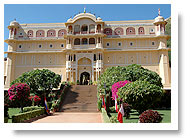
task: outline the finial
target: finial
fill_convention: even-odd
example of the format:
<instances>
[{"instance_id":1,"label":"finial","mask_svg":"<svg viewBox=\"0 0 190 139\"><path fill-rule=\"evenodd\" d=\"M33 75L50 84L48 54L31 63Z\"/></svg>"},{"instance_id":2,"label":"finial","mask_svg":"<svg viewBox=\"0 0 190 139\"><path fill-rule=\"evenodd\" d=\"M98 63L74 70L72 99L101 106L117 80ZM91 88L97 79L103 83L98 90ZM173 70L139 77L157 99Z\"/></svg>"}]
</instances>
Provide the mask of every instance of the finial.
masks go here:
<instances>
[{"instance_id":1,"label":"finial","mask_svg":"<svg viewBox=\"0 0 190 139\"><path fill-rule=\"evenodd\" d=\"M84 6L84 13L86 13L86 8Z\"/></svg>"},{"instance_id":2,"label":"finial","mask_svg":"<svg viewBox=\"0 0 190 139\"><path fill-rule=\"evenodd\" d=\"M14 18L14 21L16 21L16 18Z\"/></svg>"},{"instance_id":3,"label":"finial","mask_svg":"<svg viewBox=\"0 0 190 139\"><path fill-rule=\"evenodd\" d=\"M158 16L160 16L160 7L158 10Z\"/></svg>"}]
</instances>

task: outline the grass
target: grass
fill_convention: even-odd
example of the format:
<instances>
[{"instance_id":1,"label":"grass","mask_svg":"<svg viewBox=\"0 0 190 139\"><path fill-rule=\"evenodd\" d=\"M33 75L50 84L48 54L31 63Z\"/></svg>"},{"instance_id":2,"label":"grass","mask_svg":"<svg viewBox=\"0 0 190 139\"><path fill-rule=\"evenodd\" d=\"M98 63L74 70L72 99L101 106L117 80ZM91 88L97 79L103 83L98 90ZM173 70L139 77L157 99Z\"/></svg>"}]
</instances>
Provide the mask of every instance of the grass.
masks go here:
<instances>
[{"instance_id":1,"label":"grass","mask_svg":"<svg viewBox=\"0 0 190 139\"><path fill-rule=\"evenodd\" d=\"M137 111L133 110L131 110L130 117L129 119L126 119L126 117L123 118L123 122L126 123L138 123L139 117L139 115ZM171 110L155 110L158 111L160 115L161 115L163 119L161 123L171 123ZM113 116L117 116L119 114L115 113L110 113L112 117Z\"/></svg>"}]
</instances>

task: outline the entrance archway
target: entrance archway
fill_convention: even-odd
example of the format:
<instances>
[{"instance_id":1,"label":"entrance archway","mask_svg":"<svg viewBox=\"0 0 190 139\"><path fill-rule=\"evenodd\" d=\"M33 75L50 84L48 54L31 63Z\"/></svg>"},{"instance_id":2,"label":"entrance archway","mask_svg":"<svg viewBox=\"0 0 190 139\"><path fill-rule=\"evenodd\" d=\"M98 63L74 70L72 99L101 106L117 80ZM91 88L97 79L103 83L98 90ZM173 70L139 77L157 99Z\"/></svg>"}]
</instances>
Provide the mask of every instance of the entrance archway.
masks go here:
<instances>
[{"instance_id":1,"label":"entrance archway","mask_svg":"<svg viewBox=\"0 0 190 139\"><path fill-rule=\"evenodd\" d=\"M81 72L80 79L80 85L88 85L90 81L90 74L87 72L83 72L82 74Z\"/></svg>"}]
</instances>

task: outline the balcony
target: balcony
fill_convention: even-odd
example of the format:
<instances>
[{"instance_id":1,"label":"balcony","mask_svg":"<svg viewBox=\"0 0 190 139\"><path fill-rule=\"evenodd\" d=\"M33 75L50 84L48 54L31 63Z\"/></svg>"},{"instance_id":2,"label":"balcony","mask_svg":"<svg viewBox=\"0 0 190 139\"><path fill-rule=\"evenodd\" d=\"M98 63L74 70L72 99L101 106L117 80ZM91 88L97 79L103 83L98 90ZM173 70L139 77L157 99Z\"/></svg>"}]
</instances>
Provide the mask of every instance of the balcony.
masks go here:
<instances>
[{"instance_id":1,"label":"balcony","mask_svg":"<svg viewBox=\"0 0 190 139\"><path fill-rule=\"evenodd\" d=\"M67 35L92 35L99 34L103 34L103 31L99 30L95 30L97 31L80 31L76 32L70 31L67 32Z\"/></svg>"},{"instance_id":2,"label":"balcony","mask_svg":"<svg viewBox=\"0 0 190 139\"><path fill-rule=\"evenodd\" d=\"M74 47L72 48L77 49L92 49L96 48L96 44L88 44L84 45L74 45Z\"/></svg>"}]
</instances>

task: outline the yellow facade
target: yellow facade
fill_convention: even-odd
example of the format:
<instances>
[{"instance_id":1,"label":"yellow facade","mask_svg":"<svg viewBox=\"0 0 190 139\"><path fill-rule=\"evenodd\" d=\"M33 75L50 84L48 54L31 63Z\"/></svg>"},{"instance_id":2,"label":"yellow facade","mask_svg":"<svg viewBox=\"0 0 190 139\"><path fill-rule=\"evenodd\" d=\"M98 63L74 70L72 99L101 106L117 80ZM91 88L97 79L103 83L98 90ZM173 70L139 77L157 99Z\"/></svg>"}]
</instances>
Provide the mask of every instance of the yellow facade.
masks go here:
<instances>
[{"instance_id":1,"label":"yellow facade","mask_svg":"<svg viewBox=\"0 0 190 139\"><path fill-rule=\"evenodd\" d=\"M11 22L9 27L9 38L5 40L8 44L7 59L5 63L5 71L4 75L5 79L5 89L9 88L11 82L23 73L29 71L36 69L48 69L62 76L62 81L71 81L75 82L83 80L81 77L85 71L90 75L90 80L97 81L98 77L104 72L107 67L116 66L126 66L132 64L139 64L146 68L156 72L160 75L165 88L170 88L171 84L170 76L170 71L168 55L169 48L167 48L167 39L170 37L165 34L165 24L167 23L161 15L152 20L122 21L103 21L100 17L96 18L93 14L87 13L81 13L72 18L68 19L67 23L52 23L30 24L20 24L16 21Z\"/></svg>"}]
</instances>

